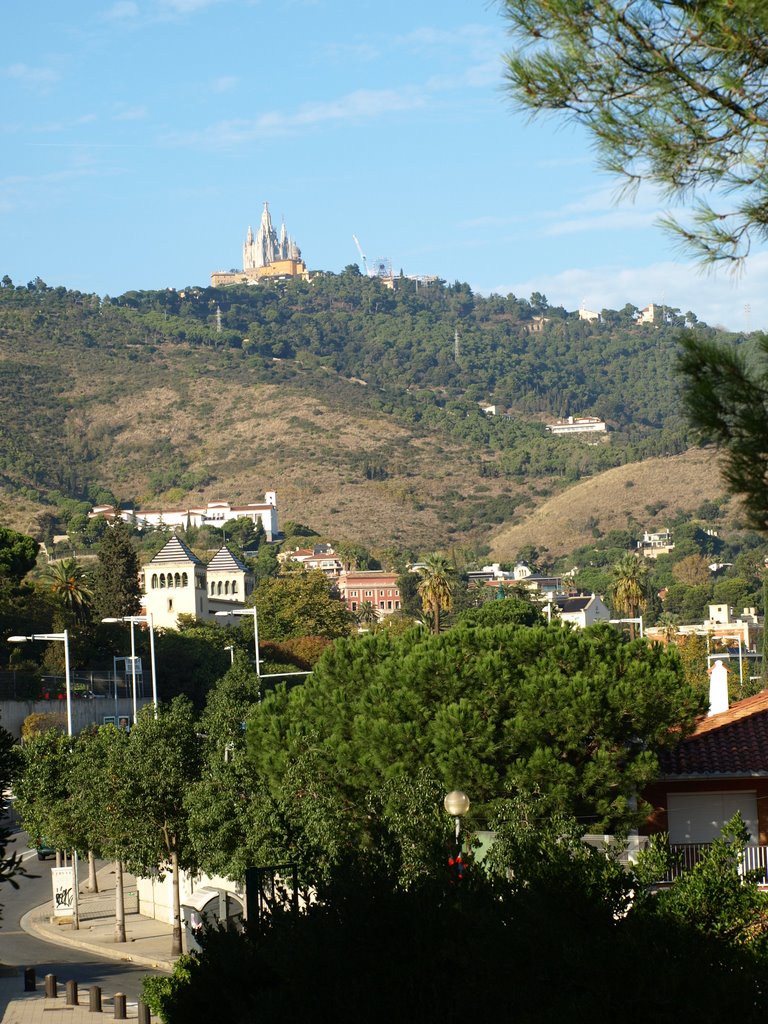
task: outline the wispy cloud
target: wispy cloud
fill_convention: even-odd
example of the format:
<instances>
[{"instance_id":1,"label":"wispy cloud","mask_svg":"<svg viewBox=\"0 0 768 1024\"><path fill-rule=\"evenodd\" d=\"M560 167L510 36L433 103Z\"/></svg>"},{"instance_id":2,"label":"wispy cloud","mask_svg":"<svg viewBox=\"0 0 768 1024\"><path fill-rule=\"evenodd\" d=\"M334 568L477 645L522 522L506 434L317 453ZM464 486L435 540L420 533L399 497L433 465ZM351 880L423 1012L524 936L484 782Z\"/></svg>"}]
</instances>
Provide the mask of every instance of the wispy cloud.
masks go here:
<instances>
[{"instance_id":1,"label":"wispy cloud","mask_svg":"<svg viewBox=\"0 0 768 1024\"><path fill-rule=\"evenodd\" d=\"M210 83L210 88L213 93L220 94L234 90L239 85L239 80L236 76L228 75L218 77Z\"/></svg>"},{"instance_id":2,"label":"wispy cloud","mask_svg":"<svg viewBox=\"0 0 768 1024\"><path fill-rule=\"evenodd\" d=\"M590 189L575 200L550 208L532 208L506 215L490 214L467 219L460 223L461 228L509 228L515 226L534 225L540 234L551 237L592 231L619 230L655 225L661 211L661 206L649 197L642 202L617 204L614 191L609 188Z\"/></svg>"},{"instance_id":3,"label":"wispy cloud","mask_svg":"<svg viewBox=\"0 0 768 1024\"><path fill-rule=\"evenodd\" d=\"M543 230L544 234L551 237L588 232L625 230L657 226L660 211L653 211L629 208L617 208L608 211L596 212L590 216L573 217L560 220L547 226Z\"/></svg>"},{"instance_id":4,"label":"wispy cloud","mask_svg":"<svg viewBox=\"0 0 768 1024\"><path fill-rule=\"evenodd\" d=\"M113 116L113 119L117 121L137 121L145 119L148 115L146 107L142 106L119 109Z\"/></svg>"},{"instance_id":5,"label":"wispy cloud","mask_svg":"<svg viewBox=\"0 0 768 1024\"><path fill-rule=\"evenodd\" d=\"M479 55L486 55L491 52L498 52L498 38L485 26L469 24L454 30L446 30L428 26L423 26L395 37L396 45L415 51L448 53L460 49Z\"/></svg>"},{"instance_id":6,"label":"wispy cloud","mask_svg":"<svg viewBox=\"0 0 768 1024\"><path fill-rule=\"evenodd\" d=\"M712 325L723 325L732 330L752 330L768 323L768 252L761 252L750 258L743 274L737 278L725 273L713 274L702 273L694 266L672 261L664 261L632 269L611 265L588 268L574 267L552 275L541 275L525 280L501 284L492 291L501 294L513 293L525 297L536 291L545 293L551 303L574 311L584 302L587 308L599 311L604 308L621 309L628 303L641 307L653 302L662 303L679 308L684 312L691 310L702 320Z\"/></svg>"},{"instance_id":7,"label":"wispy cloud","mask_svg":"<svg viewBox=\"0 0 768 1024\"><path fill-rule=\"evenodd\" d=\"M167 10L173 13L182 14L192 13L214 5L223 2L223 0L160 0L159 4L160 10Z\"/></svg>"},{"instance_id":8,"label":"wispy cloud","mask_svg":"<svg viewBox=\"0 0 768 1024\"><path fill-rule=\"evenodd\" d=\"M95 123L98 119L95 113L87 113L76 117L22 126L24 131L35 135L52 134L59 134L83 126Z\"/></svg>"},{"instance_id":9,"label":"wispy cloud","mask_svg":"<svg viewBox=\"0 0 768 1024\"><path fill-rule=\"evenodd\" d=\"M337 43L325 44L320 51L324 60L330 63L340 64L357 63L367 63L379 57L381 51L370 42L348 43Z\"/></svg>"},{"instance_id":10,"label":"wispy cloud","mask_svg":"<svg viewBox=\"0 0 768 1024\"><path fill-rule=\"evenodd\" d=\"M32 67L23 63L17 63L5 67L2 72L3 76L21 83L34 86L54 84L60 77L52 68Z\"/></svg>"},{"instance_id":11,"label":"wispy cloud","mask_svg":"<svg viewBox=\"0 0 768 1024\"><path fill-rule=\"evenodd\" d=\"M465 88L483 88L501 81L502 59L499 53L498 39L486 27L469 24L455 31L448 31L431 27L421 27L395 38L395 45L420 56L433 56L437 54L451 59L451 71L430 76L426 87L433 91L443 91Z\"/></svg>"},{"instance_id":12,"label":"wispy cloud","mask_svg":"<svg viewBox=\"0 0 768 1024\"><path fill-rule=\"evenodd\" d=\"M289 134L333 122L368 121L393 113L417 109L425 105L425 99L420 91L410 88L399 90L358 90L332 100L305 104L293 112L268 111L253 119L235 119L219 122L200 133L171 136L166 141L179 144L201 143L213 146L222 146L243 144L260 138Z\"/></svg>"},{"instance_id":13,"label":"wispy cloud","mask_svg":"<svg viewBox=\"0 0 768 1024\"><path fill-rule=\"evenodd\" d=\"M501 82L501 63L499 57L490 57L484 61L472 64L464 69L455 70L449 73L431 76L427 81L427 88L434 93L467 88L485 88Z\"/></svg>"},{"instance_id":14,"label":"wispy cloud","mask_svg":"<svg viewBox=\"0 0 768 1024\"><path fill-rule=\"evenodd\" d=\"M117 21L134 19L138 17L139 13L139 5L131 0L118 0L109 8L102 13L102 20L112 20Z\"/></svg>"}]
</instances>

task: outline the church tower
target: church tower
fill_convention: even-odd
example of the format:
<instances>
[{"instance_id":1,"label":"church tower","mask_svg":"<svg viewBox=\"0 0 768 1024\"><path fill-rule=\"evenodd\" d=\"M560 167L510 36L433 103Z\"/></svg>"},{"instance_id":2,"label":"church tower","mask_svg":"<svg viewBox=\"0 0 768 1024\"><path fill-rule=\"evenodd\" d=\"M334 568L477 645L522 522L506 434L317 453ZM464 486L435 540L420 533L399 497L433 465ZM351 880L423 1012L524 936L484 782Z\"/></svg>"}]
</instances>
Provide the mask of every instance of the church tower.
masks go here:
<instances>
[{"instance_id":1,"label":"church tower","mask_svg":"<svg viewBox=\"0 0 768 1024\"><path fill-rule=\"evenodd\" d=\"M282 222L279 237L272 223L268 203L265 202L258 230L255 234L249 224L246 238L242 248L243 258L243 271L218 271L211 274L211 284L215 287L240 284L252 284L267 278L283 278L300 277L309 281L309 275L301 256L301 250L288 233L284 222Z\"/></svg>"}]
</instances>

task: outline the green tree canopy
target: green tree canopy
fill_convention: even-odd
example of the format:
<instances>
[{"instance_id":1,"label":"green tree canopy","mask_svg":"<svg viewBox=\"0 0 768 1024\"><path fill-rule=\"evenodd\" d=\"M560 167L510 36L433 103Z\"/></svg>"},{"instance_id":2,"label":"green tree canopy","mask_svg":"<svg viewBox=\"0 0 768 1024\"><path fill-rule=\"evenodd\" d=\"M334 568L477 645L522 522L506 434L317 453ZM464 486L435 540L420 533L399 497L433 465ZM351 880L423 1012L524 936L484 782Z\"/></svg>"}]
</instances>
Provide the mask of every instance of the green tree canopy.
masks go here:
<instances>
[{"instance_id":1,"label":"green tree canopy","mask_svg":"<svg viewBox=\"0 0 768 1024\"><path fill-rule=\"evenodd\" d=\"M722 473L731 491L742 497L749 527L762 531L768 530L768 335L758 335L756 356L751 366L744 352L693 336L681 338L682 351L678 365L684 379L684 404L689 419L703 439L717 444L722 454Z\"/></svg>"},{"instance_id":2,"label":"green tree canopy","mask_svg":"<svg viewBox=\"0 0 768 1024\"><path fill-rule=\"evenodd\" d=\"M47 845L61 849L66 849L78 846L83 838L81 822L76 813L78 809L71 798L70 774L74 763L71 738L57 729L51 728L45 732L27 739L19 753L19 767L14 785L17 812L34 841L45 840Z\"/></svg>"},{"instance_id":3,"label":"green tree canopy","mask_svg":"<svg viewBox=\"0 0 768 1024\"><path fill-rule=\"evenodd\" d=\"M318 636L332 639L348 635L354 624L354 617L347 609L345 605L333 592L333 585L320 570L302 571L281 576L262 579L255 590L250 603L255 604L259 617L259 635L261 640L281 641L304 636Z\"/></svg>"},{"instance_id":4,"label":"green tree canopy","mask_svg":"<svg viewBox=\"0 0 768 1024\"><path fill-rule=\"evenodd\" d=\"M125 823L130 829L127 863L146 873L170 870L173 886L173 911L172 954L181 953L181 935L179 869L196 867L195 850L190 841L185 796L199 776L200 746L192 705L182 696L160 706L156 715L153 706L144 707L130 732L125 765L125 782L131 794L131 803Z\"/></svg>"},{"instance_id":5,"label":"green tree canopy","mask_svg":"<svg viewBox=\"0 0 768 1024\"><path fill-rule=\"evenodd\" d=\"M614 1018L627 1014L627 966L640 963L651 981L642 1002L651 1020L669 1024L682 1019L710 1022L732 1019L757 1024L764 1019L768 1000L765 979L766 897L738 871L742 838L729 832L705 854L695 870L656 896L648 883L658 879L647 862L637 870L624 870L614 858L581 842L581 830L567 817L537 823L519 812L500 820L493 869L487 873L472 863L461 881L446 874L444 857L434 862L430 876L409 887L393 886L387 877L340 875L298 914L276 909L240 933L216 929L206 934L202 952L179 963L172 977L147 979L144 997L167 1024L206 1024L210 1019L255 1020L263 1017L320 1024L332 1019L339 1022L411 1020L431 1024L472 1020L478 1015L530 1024L564 1020L586 1024L598 1013Z\"/></svg>"},{"instance_id":6,"label":"green tree canopy","mask_svg":"<svg viewBox=\"0 0 768 1024\"><path fill-rule=\"evenodd\" d=\"M140 607L139 561L130 526L120 523L106 531L99 546L98 563L94 576L93 595L95 613L99 618L128 616L138 614Z\"/></svg>"},{"instance_id":7,"label":"green tree canopy","mask_svg":"<svg viewBox=\"0 0 768 1024\"><path fill-rule=\"evenodd\" d=\"M656 752L677 741L703 708L703 696L684 683L678 653L639 641L628 641L609 626L577 631L554 624L549 627L456 628L434 637L417 628L396 639L385 632L337 643L320 661L304 686L270 696L252 712L248 728L249 754L256 772L272 794L280 793L291 768L310 755L347 802L362 803L363 795L387 780L429 769L447 789L462 788L482 815L499 799L519 791L540 794L543 809L570 812L605 829L633 819L629 802L658 771Z\"/></svg>"},{"instance_id":8,"label":"green tree canopy","mask_svg":"<svg viewBox=\"0 0 768 1024\"><path fill-rule=\"evenodd\" d=\"M514 100L532 112L557 111L590 130L601 166L632 187L646 180L674 200L698 199L690 222L664 221L704 262L741 259L749 252L751 237L764 238L768 232L768 182L766 175L768 139L768 53L763 42L768 31L768 10L750 0L589 0L502 0L516 46L507 57L507 78Z\"/></svg>"},{"instance_id":9,"label":"green tree canopy","mask_svg":"<svg viewBox=\"0 0 768 1024\"><path fill-rule=\"evenodd\" d=\"M466 626L473 626L490 627L502 625L523 625L528 626L543 624L544 619L541 611L528 600L514 595L505 595L502 600L489 600L479 607L467 609L460 614L458 624Z\"/></svg>"},{"instance_id":10,"label":"green tree canopy","mask_svg":"<svg viewBox=\"0 0 768 1024\"><path fill-rule=\"evenodd\" d=\"M6 527L0 527L0 577L5 577L18 584L28 572L35 566L38 549L38 544L33 538Z\"/></svg>"}]
</instances>

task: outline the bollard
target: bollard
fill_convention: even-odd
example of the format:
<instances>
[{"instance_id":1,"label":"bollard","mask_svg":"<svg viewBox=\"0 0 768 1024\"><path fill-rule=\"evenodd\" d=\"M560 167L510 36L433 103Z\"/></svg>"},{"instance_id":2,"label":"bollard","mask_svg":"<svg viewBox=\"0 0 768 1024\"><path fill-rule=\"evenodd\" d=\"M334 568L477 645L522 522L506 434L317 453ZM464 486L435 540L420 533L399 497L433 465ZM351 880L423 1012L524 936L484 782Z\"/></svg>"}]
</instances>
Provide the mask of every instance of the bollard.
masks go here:
<instances>
[{"instance_id":1,"label":"bollard","mask_svg":"<svg viewBox=\"0 0 768 1024\"><path fill-rule=\"evenodd\" d=\"M122 993L116 993L114 997L114 1019L119 1020L123 1020L127 1019L126 1008L126 996Z\"/></svg>"},{"instance_id":2,"label":"bollard","mask_svg":"<svg viewBox=\"0 0 768 1024\"><path fill-rule=\"evenodd\" d=\"M57 998L57 977L53 974L46 974L44 982L44 992L46 998Z\"/></svg>"},{"instance_id":3,"label":"bollard","mask_svg":"<svg viewBox=\"0 0 768 1024\"><path fill-rule=\"evenodd\" d=\"M149 1007L139 998L138 1005L138 1024L151 1024L151 1016Z\"/></svg>"},{"instance_id":4,"label":"bollard","mask_svg":"<svg viewBox=\"0 0 768 1024\"><path fill-rule=\"evenodd\" d=\"M78 986L76 980L69 980L65 983L66 993L66 1006L75 1006L79 1005L78 1000Z\"/></svg>"},{"instance_id":5,"label":"bollard","mask_svg":"<svg viewBox=\"0 0 768 1024\"><path fill-rule=\"evenodd\" d=\"M31 992L36 991L36 973L34 967L28 967L24 969L24 992Z\"/></svg>"},{"instance_id":6,"label":"bollard","mask_svg":"<svg viewBox=\"0 0 768 1024\"><path fill-rule=\"evenodd\" d=\"M89 990L89 1012L102 1012L102 991L100 986L92 986Z\"/></svg>"}]
</instances>

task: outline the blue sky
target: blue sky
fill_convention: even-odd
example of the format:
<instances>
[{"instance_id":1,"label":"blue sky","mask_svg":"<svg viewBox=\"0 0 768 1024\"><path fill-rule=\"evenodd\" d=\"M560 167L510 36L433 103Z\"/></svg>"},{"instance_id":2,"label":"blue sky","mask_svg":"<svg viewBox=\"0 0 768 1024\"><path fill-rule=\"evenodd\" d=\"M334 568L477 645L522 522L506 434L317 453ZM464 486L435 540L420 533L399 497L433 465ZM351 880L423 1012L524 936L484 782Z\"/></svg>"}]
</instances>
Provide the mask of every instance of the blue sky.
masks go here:
<instances>
[{"instance_id":1,"label":"blue sky","mask_svg":"<svg viewBox=\"0 0 768 1024\"><path fill-rule=\"evenodd\" d=\"M266 200L277 225L283 217L310 268L337 271L359 259L352 234L357 235L368 257L389 257L395 270L469 282L480 293L545 293L553 304L594 309L663 302L735 330L768 328L768 251L756 251L740 277L703 275L684 259L654 221L663 208L648 194L616 204L616 181L597 172L586 135L554 118L531 122L514 108L504 92L501 55L509 42L499 7L484 0L423 0L419 3L318 0L46 0L4 5L0 65L0 272L22 284L38 275L48 283L111 296L130 290L207 284L212 270L241 267L241 247L249 224L257 225Z\"/></svg>"}]
</instances>

